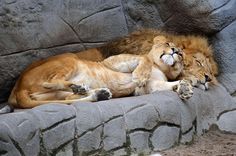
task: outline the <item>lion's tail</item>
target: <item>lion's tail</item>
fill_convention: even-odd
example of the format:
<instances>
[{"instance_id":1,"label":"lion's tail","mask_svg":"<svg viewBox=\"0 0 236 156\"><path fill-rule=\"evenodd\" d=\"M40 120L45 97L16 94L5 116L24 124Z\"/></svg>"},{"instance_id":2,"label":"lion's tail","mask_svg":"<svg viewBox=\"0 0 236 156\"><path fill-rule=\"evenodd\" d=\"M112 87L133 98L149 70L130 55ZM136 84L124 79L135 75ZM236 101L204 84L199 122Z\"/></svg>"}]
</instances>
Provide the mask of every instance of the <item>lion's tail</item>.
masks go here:
<instances>
[{"instance_id":1,"label":"lion's tail","mask_svg":"<svg viewBox=\"0 0 236 156\"><path fill-rule=\"evenodd\" d=\"M0 109L0 114L2 114L9 113L14 111L14 109L11 105L8 105L4 106L4 107Z\"/></svg>"},{"instance_id":2,"label":"lion's tail","mask_svg":"<svg viewBox=\"0 0 236 156\"><path fill-rule=\"evenodd\" d=\"M22 90L18 92L16 96L17 102L19 108L23 108L28 109L26 108L31 108L44 104L49 103L53 103L68 104L72 104L70 103L81 101L80 99L68 100L40 100L42 101L38 100L35 100L30 97L27 90Z\"/></svg>"}]
</instances>

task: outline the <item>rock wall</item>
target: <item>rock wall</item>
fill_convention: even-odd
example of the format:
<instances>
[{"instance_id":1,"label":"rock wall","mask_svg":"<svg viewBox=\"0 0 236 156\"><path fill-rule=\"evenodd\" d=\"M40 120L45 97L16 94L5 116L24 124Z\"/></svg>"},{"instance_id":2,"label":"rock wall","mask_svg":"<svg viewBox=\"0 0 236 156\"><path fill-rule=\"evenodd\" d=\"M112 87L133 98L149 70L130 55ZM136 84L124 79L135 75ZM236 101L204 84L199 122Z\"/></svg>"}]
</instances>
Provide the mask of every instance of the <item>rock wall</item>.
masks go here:
<instances>
[{"instance_id":1,"label":"rock wall","mask_svg":"<svg viewBox=\"0 0 236 156\"><path fill-rule=\"evenodd\" d=\"M195 134L201 134L209 129L213 125L218 126L220 130L236 134L235 119L236 111L236 104L232 97L226 92L225 88L221 86L217 86L206 92L196 89L193 97L189 100L184 102L180 100L177 94L169 91L156 93L139 97L140 98L132 97L128 98L116 99L94 103L75 103L71 105L66 105L52 104L44 105L25 111L2 115L0 119L0 154L15 156L52 155L60 156L85 155L131 155L131 153L148 153L168 149L180 143L191 143Z\"/></svg>"}]
</instances>

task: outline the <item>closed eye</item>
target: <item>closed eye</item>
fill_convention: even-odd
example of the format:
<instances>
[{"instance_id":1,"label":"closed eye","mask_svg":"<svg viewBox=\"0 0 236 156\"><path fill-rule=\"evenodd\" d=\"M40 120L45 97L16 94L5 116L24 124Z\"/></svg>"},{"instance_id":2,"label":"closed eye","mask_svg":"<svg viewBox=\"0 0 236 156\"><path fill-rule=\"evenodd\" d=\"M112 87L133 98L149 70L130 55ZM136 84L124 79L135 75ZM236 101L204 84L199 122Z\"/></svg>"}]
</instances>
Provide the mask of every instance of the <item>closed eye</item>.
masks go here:
<instances>
[{"instance_id":1,"label":"closed eye","mask_svg":"<svg viewBox=\"0 0 236 156\"><path fill-rule=\"evenodd\" d=\"M199 66L203 66L200 61L196 60L196 61Z\"/></svg>"}]
</instances>

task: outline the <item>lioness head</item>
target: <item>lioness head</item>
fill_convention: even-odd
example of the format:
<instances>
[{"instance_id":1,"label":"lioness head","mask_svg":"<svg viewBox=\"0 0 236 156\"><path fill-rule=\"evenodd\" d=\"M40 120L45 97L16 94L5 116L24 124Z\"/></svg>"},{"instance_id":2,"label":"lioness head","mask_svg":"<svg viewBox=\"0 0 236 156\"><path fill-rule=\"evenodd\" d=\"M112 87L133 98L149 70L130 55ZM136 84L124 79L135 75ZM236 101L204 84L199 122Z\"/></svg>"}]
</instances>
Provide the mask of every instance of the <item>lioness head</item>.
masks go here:
<instances>
[{"instance_id":1,"label":"lioness head","mask_svg":"<svg viewBox=\"0 0 236 156\"><path fill-rule=\"evenodd\" d=\"M158 36L153 39L154 44L151 50L148 55L151 60L164 72L168 79L168 80L172 80L176 79L178 75L182 72L183 68L183 53L181 49L175 46L175 44L171 42L167 42L167 41L166 37L162 36Z\"/></svg>"},{"instance_id":2,"label":"lioness head","mask_svg":"<svg viewBox=\"0 0 236 156\"><path fill-rule=\"evenodd\" d=\"M202 53L198 52L199 53L192 54L188 54L184 55L184 69L183 74L185 78L187 77L191 82L193 86L195 86L204 90L206 90L208 89L210 84L216 84L217 82L215 75L217 74L217 68L216 63L211 60Z\"/></svg>"}]
</instances>

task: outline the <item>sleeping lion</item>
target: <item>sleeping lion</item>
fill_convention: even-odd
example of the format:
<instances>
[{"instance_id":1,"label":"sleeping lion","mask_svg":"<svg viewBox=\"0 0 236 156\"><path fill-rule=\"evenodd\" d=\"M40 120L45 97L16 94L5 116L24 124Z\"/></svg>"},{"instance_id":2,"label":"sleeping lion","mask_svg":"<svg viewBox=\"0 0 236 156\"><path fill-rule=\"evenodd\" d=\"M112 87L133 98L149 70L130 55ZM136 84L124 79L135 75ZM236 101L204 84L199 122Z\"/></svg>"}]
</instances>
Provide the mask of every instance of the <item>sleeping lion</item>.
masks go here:
<instances>
[{"instance_id":1,"label":"sleeping lion","mask_svg":"<svg viewBox=\"0 0 236 156\"><path fill-rule=\"evenodd\" d=\"M140 95L151 93L158 90L175 90L182 99L189 99L193 94L191 84L184 80L178 81L168 82L166 78L177 78L182 71L183 65L182 51L171 42L167 42L166 38L162 36L159 36L154 38L152 47L149 53L143 55L123 54L110 57L100 62L95 62L79 59L76 54L68 53L55 56L31 64L21 75L14 87L9 98L9 104L16 108L32 108L36 106L52 102L58 103L69 104L76 101L97 101L110 99L112 96L113 98L127 96L131 94Z\"/></svg>"},{"instance_id":2,"label":"sleeping lion","mask_svg":"<svg viewBox=\"0 0 236 156\"><path fill-rule=\"evenodd\" d=\"M93 56L93 60L97 59L101 61L105 58L114 55L126 53L140 55L149 53L149 52L153 45L153 39L157 36L161 35L166 37L168 42L173 42L176 46L181 48L184 51L183 56L184 66L183 70L177 79L180 80L185 79L191 81L192 85L201 89L206 90L210 87L208 86L217 84L216 76L218 73L217 65L215 61L214 61L212 49L209 45L207 39L201 36L187 35L176 35L152 29L145 29L132 33L126 37L119 39L99 48L90 49L86 51L77 53L78 57L85 59L92 59L88 56ZM168 71L164 70L168 80L176 80L176 78L168 75Z\"/></svg>"}]
</instances>

